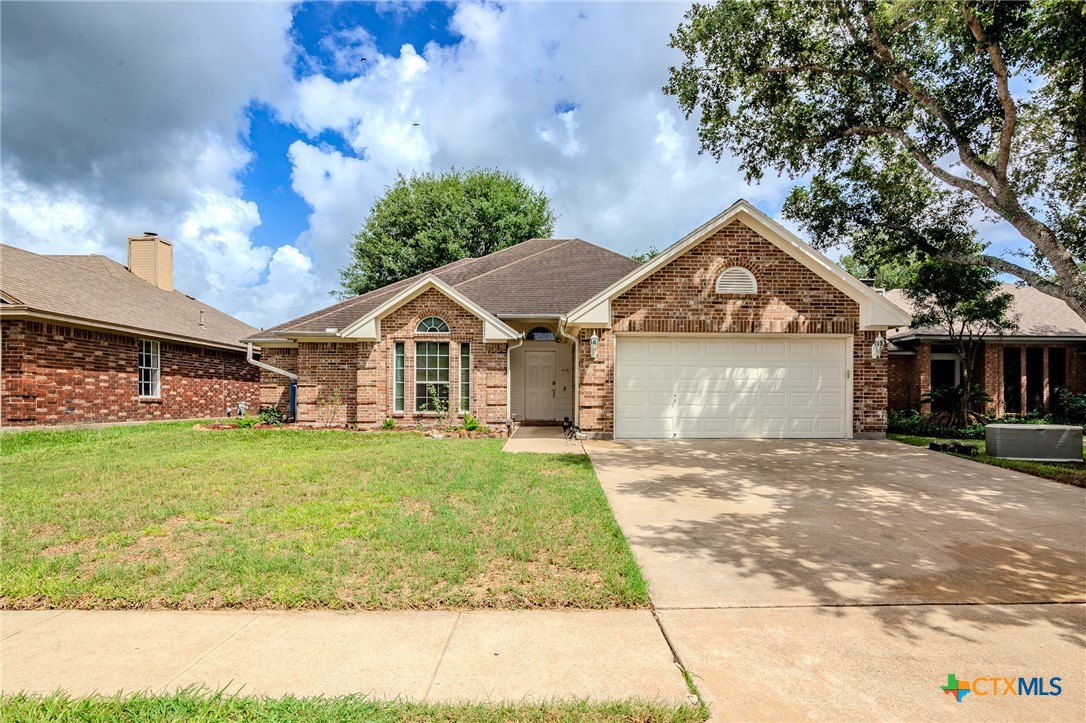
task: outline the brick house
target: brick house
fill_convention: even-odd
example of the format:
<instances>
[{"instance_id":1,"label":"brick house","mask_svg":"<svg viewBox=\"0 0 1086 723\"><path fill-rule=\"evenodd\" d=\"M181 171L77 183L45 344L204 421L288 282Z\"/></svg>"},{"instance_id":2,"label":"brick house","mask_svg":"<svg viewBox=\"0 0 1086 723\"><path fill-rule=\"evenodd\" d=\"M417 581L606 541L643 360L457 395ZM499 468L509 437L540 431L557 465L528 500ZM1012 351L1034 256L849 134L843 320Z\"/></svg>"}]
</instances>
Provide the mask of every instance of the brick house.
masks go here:
<instances>
[{"instance_id":1,"label":"brick house","mask_svg":"<svg viewBox=\"0 0 1086 723\"><path fill-rule=\"evenodd\" d=\"M512 418L529 423L573 418L585 432L602 437L773 437L845 438L883 435L887 422L887 359L881 352L881 333L908 323L908 315L742 199L644 265L579 239L533 239L482 258L465 259L336 304L249 337L263 349L262 403L289 407L291 382L297 380L297 419L376 425L389 417L405 425L434 421L435 396L455 416L469 412L490 425Z\"/></svg>"},{"instance_id":2,"label":"brick house","mask_svg":"<svg viewBox=\"0 0 1086 723\"><path fill-rule=\"evenodd\" d=\"M0 424L8 427L222 417L241 400L255 411L259 403L259 369L248 363L241 339L257 330L172 288L172 243L151 234L129 238L129 267L102 256L40 255L10 246L0 246Z\"/></svg>"},{"instance_id":3,"label":"brick house","mask_svg":"<svg viewBox=\"0 0 1086 723\"><path fill-rule=\"evenodd\" d=\"M1086 323L1063 302L1029 287L1004 284L1000 290L1012 294L1011 315L1017 317L1018 328L1009 335L985 338L970 377L983 387L992 400L977 410L996 416L1049 412L1056 390L1064 388L1077 393L1086 392ZM921 401L933 387L955 386L961 382L962 364L945 330L937 327L913 328L905 327L889 331L889 409L896 411L911 410L930 411L930 404ZM886 293L887 298L911 314L911 305L902 290L893 290Z\"/></svg>"}]
</instances>

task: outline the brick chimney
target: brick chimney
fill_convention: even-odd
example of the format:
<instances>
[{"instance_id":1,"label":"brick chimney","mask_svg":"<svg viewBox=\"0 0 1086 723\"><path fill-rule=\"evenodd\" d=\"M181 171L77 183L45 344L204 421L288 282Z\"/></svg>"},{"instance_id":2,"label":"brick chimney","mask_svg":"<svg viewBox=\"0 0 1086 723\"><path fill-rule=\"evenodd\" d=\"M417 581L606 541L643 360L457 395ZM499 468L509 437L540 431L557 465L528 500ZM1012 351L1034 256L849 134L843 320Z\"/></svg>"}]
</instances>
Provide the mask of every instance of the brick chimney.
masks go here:
<instances>
[{"instance_id":1,"label":"brick chimney","mask_svg":"<svg viewBox=\"0 0 1086 723\"><path fill-rule=\"evenodd\" d=\"M128 270L142 279L166 291L173 291L173 255L171 242L158 236L153 232L144 232L144 235L128 237Z\"/></svg>"}]
</instances>

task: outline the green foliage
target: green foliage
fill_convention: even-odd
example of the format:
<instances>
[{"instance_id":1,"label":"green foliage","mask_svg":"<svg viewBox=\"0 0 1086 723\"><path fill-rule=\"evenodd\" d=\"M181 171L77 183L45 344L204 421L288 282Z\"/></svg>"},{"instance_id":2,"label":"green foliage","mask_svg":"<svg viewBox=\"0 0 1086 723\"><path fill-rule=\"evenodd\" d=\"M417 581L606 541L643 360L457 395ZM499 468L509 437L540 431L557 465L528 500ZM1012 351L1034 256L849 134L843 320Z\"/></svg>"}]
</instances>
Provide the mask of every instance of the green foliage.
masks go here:
<instances>
[{"instance_id":1,"label":"green foliage","mask_svg":"<svg viewBox=\"0 0 1086 723\"><path fill-rule=\"evenodd\" d=\"M440 174L430 173L399 177L376 202L355 238L350 265L341 270L342 296L360 294L464 258L482 256L536 237L550 237L556 217L545 194L532 188L516 175L492 169L477 169L465 172L454 169Z\"/></svg>"},{"instance_id":2,"label":"green foliage","mask_svg":"<svg viewBox=\"0 0 1086 723\"><path fill-rule=\"evenodd\" d=\"M933 411L931 416L934 423L947 427L966 427L982 422L985 417L969 407L973 404L982 404L990 402L991 398L979 384L971 383L966 394L966 387L962 385L937 387L932 388L920 401L930 403Z\"/></svg>"},{"instance_id":3,"label":"green foliage","mask_svg":"<svg viewBox=\"0 0 1086 723\"><path fill-rule=\"evenodd\" d=\"M642 253L636 251L630 255L630 258L641 263L645 263L653 259L661 253L659 249L654 245L650 245L647 251Z\"/></svg>"},{"instance_id":4,"label":"green foliage","mask_svg":"<svg viewBox=\"0 0 1086 723\"><path fill-rule=\"evenodd\" d=\"M874 279L876 288L887 289L902 289L908 287L915 277L919 262L915 253L901 257L897 257L891 260L865 259L855 254L846 255L841 257L838 263L843 268L858 279Z\"/></svg>"},{"instance_id":5,"label":"green foliage","mask_svg":"<svg viewBox=\"0 0 1086 723\"><path fill-rule=\"evenodd\" d=\"M784 0L723 0L712 4L694 4L670 41L685 57L665 86L688 115L699 113L700 148L719 158L726 153L737 157L749 183L770 172L809 177L809 184L793 189L784 206L784 215L799 222L821 249L844 243L859 259L886 264L915 253L996 268L1066 301L1086 319L1086 281L1075 262L1086 259L1086 22L1081 2L1038 0L1032 2L914 1L893 2ZM976 243L977 219L1006 219L1033 247L1028 260ZM1045 278L1053 270L1058 285Z\"/></svg>"},{"instance_id":6,"label":"green foliage","mask_svg":"<svg viewBox=\"0 0 1086 723\"><path fill-rule=\"evenodd\" d=\"M948 425L931 414L922 414L914 410L901 412L897 411L890 411L888 419L887 433L951 439L985 439L984 423L979 421L965 426Z\"/></svg>"},{"instance_id":7,"label":"green foliage","mask_svg":"<svg viewBox=\"0 0 1086 723\"><path fill-rule=\"evenodd\" d=\"M1052 415L1054 421L1061 424L1086 425L1086 394L1076 394L1064 389L1059 389L1052 401Z\"/></svg>"},{"instance_id":8,"label":"green foliage","mask_svg":"<svg viewBox=\"0 0 1086 723\"><path fill-rule=\"evenodd\" d=\"M473 431L478 431L482 425L476 417L469 413L465 413L463 417L463 429L470 432Z\"/></svg>"},{"instance_id":9,"label":"green foliage","mask_svg":"<svg viewBox=\"0 0 1086 723\"><path fill-rule=\"evenodd\" d=\"M389 417L384 419L382 423L382 428L386 430L394 430L396 427L396 423L395 419Z\"/></svg>"},{"instance_id":10,"label":"green foliage","mask_svg":"<svg viewBox=\"0 0 1086 723\"><path fill-rule=\"evenodd\" d=\"M443 424L448 418L449 414L449 404L447 396L448 391L448 387L444 385L440 387L433 385L428 385L427 390L428 400L422 408L426 411L434 412L439 425Z\"/></svg>"},{"instance_id":11,"label":"green foliage","mask_svg":"<svg viewBox=\"0 0 1086 723\"><path fill-rule=\"evenodd\" d=\"M237 695L191 686L168 694L139 693L74 697L62 692L45 695L21 693L5 696L2 702L5 720L39 723L75 722L86 723L155 723L189 721L207 723L271 723L304 721L308 723L425 723L435 721L457 721L463 723L547 723L561 721L583 721L587 723L626 723L630 721L651 721L661 723L699 723L709 717L705 705L675 705L637 700L599 702L582 700L500 703L426 703L397 700L383 701L360 695L336 697L272 697Z\"/></svg>"},{"instance_id":12,"label":"green foliage","mask_svg":"<svg viewBox=\"0 0 1086 723\"><path fill-rule=\"evenodd\" d=\"M233 423L236 428L243 429L251 429L260 421L259 417L249 417L247 414L246 416L235 419Z\"/></svg>"},{"instance_id":13,"label":"green foliage","mask_svg":"<svg viewBox=\"0 0 1086 723\"><path fill-rule=\"evenodd\" d=\"M284 415L276 406L265 406L260 408L259 415L260 422L264 424L281 425L284 421Z\"/></svg>"}]
</instances>

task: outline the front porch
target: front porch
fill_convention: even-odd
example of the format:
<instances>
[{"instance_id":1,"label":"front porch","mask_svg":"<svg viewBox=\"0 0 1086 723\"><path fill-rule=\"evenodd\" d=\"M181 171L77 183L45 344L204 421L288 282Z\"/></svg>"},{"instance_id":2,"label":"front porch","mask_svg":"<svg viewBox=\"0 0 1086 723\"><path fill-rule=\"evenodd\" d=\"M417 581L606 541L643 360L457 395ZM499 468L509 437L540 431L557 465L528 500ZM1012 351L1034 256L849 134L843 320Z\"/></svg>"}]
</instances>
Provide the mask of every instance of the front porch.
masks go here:
<instances>
[{"instance_id":1,"label":"front porch","mask_svg":"<svg viewBox=\"0 0 1086 723\"><path fill-rule=\"evenodd\" d=\"M509 358L510 410L513 419L519 423L529 425L543 425L559 423L565 418L574 419L574 342L560 336L557 331L557 320L507 320L510 325L525 335L524 342L510 349Z\"/></svg>"}]
</instances>

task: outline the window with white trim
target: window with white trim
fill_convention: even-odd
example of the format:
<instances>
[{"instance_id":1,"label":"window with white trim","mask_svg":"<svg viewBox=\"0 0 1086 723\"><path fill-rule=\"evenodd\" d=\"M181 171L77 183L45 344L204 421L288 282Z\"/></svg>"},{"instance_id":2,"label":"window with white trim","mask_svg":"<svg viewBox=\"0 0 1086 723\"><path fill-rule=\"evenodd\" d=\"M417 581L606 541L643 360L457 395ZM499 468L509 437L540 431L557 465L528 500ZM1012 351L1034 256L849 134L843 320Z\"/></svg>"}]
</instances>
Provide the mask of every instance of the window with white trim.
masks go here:
<instances>
[{"instance_id":1,"label":"window with white trim","mask_svg":"<svg viewBox=\"0 0 1086 723\"><path fill-rule=\"evenodd\" d=\"M531 341L555 341L555 333L548 328L542 326L538 326L531 329L526 335L526 340Z\"/></svg>"},{"instance_id":2,"label":"window with white trim","mask_svg":"<svg viewBox=\"0 0 1086 723\"><path fill-rule=\"evenodd\" d=\"M396 342L394 354L394 412L402 412L405 410L405 342Z\"/></svg>"},{"instance_id":3,"label":"window with white trim","mask_svg":"<svg viewBox=\"0 0 1086 723\"><path fill-rule=\"evenodd\" d=\"M417 326L416 333L449 333L450 329L445 320L432 316L421 320Z\"/></svg>"},{"instance_id":4,"label":"window with white trim","mask_svg":"<svg viewBox=\"0 0 1086 723\"><path fill-rule=\"evenodd\" d=\"M466 342L462 342L459 346L460 354L460 375L459 384L460 388L459 411L466 412L470 412L471 375L470 356L470 344Z\"/></svg>"},{"instance_id":5,"label":"window with white trim","mask_svg":"<svg viewBox=\"0 0 1086 723\"><path fill-rule=\"evenodd\" d=\"M718 276L715 287L716 293L729 294L757 294L757 283L753 274L746 268L735 266L726 269Z\"/></svg>"},{"instance_id":6,"label":"window with white trim","mask_svg":"<svg viewBox=\"0 0 1086 723\"><path fill-rule=\"evenodd\" d=\"M160 342L151 340L139 339L138 344L138 393L140 397L149 398L160 398Z\"/></svg>"},{"instance_id":7,"label":"window with white trim","mask_svg":"<svg viewBox=\"0 0 1086 723\"><path fill-rule=\"evenodd\" d=\"M449 398L449 342L416 342L415 357L415 408L417 412L436 412L435 401L440 400L447 405Z\"/></svg>"}]
</instances>

